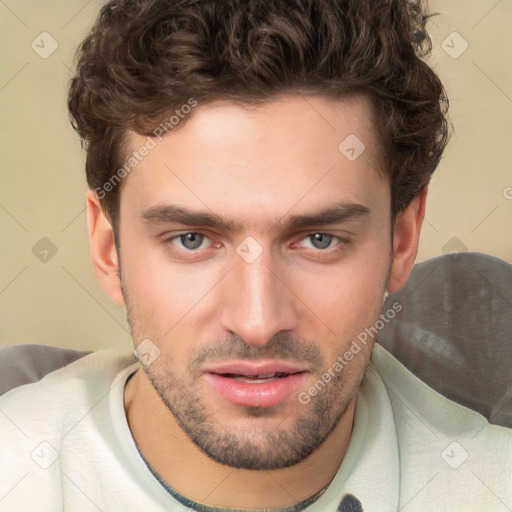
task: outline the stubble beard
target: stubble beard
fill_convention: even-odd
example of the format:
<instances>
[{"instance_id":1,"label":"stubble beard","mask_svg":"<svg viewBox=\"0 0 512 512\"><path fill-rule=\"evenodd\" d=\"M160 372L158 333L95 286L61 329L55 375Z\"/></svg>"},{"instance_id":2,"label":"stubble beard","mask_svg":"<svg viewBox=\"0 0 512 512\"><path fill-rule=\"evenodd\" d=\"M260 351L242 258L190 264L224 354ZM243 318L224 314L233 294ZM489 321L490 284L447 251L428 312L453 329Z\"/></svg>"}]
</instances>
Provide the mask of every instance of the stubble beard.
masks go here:
<instances>
[{"instance_id":1,"label":"stubble beard","mask_svg":"<svg viewBox=\"0 0 512 512\"><path fill-rule=\"evenodd\" d=\"M271 407L253 407L239 406L241 422L237 425L231 424L208 409L202 402L201 378L199 368L202 362L215 357L258 360L269 357L307 362L314 370L315 382L320 381L326 367L322 356L316 344L299 341L285 333L279 333L262 348L247 345L240 337L228 341L211 343L200 355L194 358L185 372L178 374L167 361L173 359L163 354L148 366L143 366L144 373L180 428L201 451L214 461L233 468L256 470L269 470L285 468L300 463L308 457L320 446L339 423L357 392L367 366L371 351L367 354L359 353L361 364L348 366L336 375L306 404L299 402L297 395L287 399L296 403L285 418L279 405ZM135 319L137 315L127 300L128 318L134 340L146 338Z\"/></svg>"}]
</instances>

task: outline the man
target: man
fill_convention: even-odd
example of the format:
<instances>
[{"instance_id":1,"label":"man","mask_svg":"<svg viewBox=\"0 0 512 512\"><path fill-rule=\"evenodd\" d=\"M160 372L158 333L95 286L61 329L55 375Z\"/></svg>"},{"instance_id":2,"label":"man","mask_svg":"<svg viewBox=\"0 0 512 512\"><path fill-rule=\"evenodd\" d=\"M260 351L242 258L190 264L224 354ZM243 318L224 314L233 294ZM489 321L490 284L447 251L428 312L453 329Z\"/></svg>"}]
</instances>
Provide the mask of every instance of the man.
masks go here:
<instances>
[{"instance_id":1,"label":"man","mask_svg":"<svg viewBox=\"0 0 512 512\"><path fill-rule=\"evenodd\" d=\"M383 297L404 285L415 260L429 182L447 142L446 99L440 81L421 59L429 50L424 14L416 1L273 0L113 0L104 6L95 26L80 48L76 76L70 85L69 106L73 122L87 149L88 227L95 273L107 295L127 312L138 362L130 350L93 353L33 384L10 391L0 401L0 409L7 419L2 425L2 510L284 510L288 511L505 510L511 506L511 431L435 393L375 343L375 331L402 309L399 303L383 313ZM470 457L464 466L445 464L440 455L445 449L453 460Z\"/></svg>"}]
</instances>

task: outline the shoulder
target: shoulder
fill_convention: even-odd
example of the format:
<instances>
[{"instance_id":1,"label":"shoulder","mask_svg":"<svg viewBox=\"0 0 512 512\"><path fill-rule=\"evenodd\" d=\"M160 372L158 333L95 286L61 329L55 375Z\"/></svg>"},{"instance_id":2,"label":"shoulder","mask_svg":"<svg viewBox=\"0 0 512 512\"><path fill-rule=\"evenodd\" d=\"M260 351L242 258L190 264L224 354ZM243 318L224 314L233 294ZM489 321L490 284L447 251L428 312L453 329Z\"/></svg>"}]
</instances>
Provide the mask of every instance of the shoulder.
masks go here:
<instances>
[{"instance_id":1,"label":"shoulder","mask_svg":"<svg viewBox=\"0 0 512 512\"><path fill-rule=\"evenodd\" d=\"M378 373L387 390L393 411L400 455L402 498L405 502L414 497L414 508L420 510L427 509L435 503L438 510L450 510L463 506L468 510L482 510L491 503L512 503L512 429L501 426L490 424L484 416L443 396L419 379L382 347L377 344L372 355L370 371Z\"/></svg>"},{"instance_id":2,"label":"shoulder","mask_svg":"<svg viewBox=\"0 0 512 512\"><path fill-rule=\"evenodd\" d=\"M73 487L66 478L80 467L79 461L86 454L91 456L109 430L111 405L111 392L115 393L116 403L122 400L122 390L115 383L124 381L129 373L137 368L131 349L107 349L87 355L60 369L48 374L37 382L15 388L0 397L0 437L2 441L2 462L0 469L0 496L9 491L7 502L12 504L12 510L32 509L36 502L39 510L54 510L62 508L63 487Z\"/></svg>"},{"instance_id":3,"label":"shoulder","mask_svg":"<svg viewBox=\"0 0 512 512\"><path fill-rule=\"evenodd\" d=\"M69 364L91 353L86 351L80 351L76 349L45 345L35 344L23 344L19 345L9 346L0 350L0 395L4 394L10 390L25 384L39 381L44 376Z\"/></svg>"},{"instance_id":4,"label":"shoulder","mask_svg":"<svg viewBox=\"0 0 512 512\"><path fill-rule=\"evenodd\" d=\"M112 348L90 353L85 353L74 351L59 351L53 354L52 349L57 347L46 347L41 351L33 350L34 346L10 347L3 350L3 365L27 366L28 373L34 364L33 359L38 358L37 368L31 378L24 379L26 383L15 387L0 397L0 406L6 406L11 403L15 403L18 409L29 410L37 407L39 403L38 398L45 398L50 400L43 405L47 408L58 397L57 403L62 403L62 399L67 395L76 399L74 393L95 390L100 390L111 382L112 378L124 368L137 362L131 348ZM24 403L30 407L23 407Z\"/></svg>"},{"instance_id":5,"label":"shoulder","mask_svg":"<svg viewBox=\"0 0 512 512\"><path fill-rule=\"evenodd\" d=\"M490 424L483 415L442 395L417 377L384 348L376 343L371 360L372 366L380 376L387 390L396 415L398 420L407 418L412 415L420 423L441 435L453 436L485 431L497 439L502 438L510 441L512 437L512 429L497 425Z\"/></svg>"},{"instance_id":6,"label":"shoulder","mask_svg":"<svg viewBox=\"0 0 512 512\"><path fill-rule=\"evenodd\" d=\"M113 348L91 353L73 362L62 368L48 374L36 382L19 386L0 397L0 410L11 419L11 423L27 429L59 429L63 430L92 405L109 391L113 385L116 376L124 369L135 365L136 359L130 348Z\"/></svg>"},{"instance_id":7,"label":"shoulder","mask_svg":"<svg viewBox=\"0 0 512 512\"><path fill-rule=\"evenodd\" d=\"M136 359L130 349L113 348L91 353L45 376L39 381L17 387L0 397L0 410L5 418L9 418L8 422L4 421L0 423L0 431L5 435L7 429L11 434L11 439L27 437L32 432L44 431L49 434L53 431L58 435L57 431L65 432L79 418L108 393L115 383L115 378L124 369L135 367Z\"/></svg>"}]
</instances>

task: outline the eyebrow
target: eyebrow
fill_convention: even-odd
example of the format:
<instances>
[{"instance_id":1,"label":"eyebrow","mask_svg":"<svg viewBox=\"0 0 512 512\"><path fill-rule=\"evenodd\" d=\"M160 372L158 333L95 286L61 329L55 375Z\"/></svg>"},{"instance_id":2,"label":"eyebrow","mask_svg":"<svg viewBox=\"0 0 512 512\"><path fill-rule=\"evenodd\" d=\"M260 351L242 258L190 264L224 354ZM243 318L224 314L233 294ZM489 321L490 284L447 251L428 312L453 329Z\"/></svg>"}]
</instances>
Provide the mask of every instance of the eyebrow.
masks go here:
<instances>
[{"instance_id":1,"label":"eyebrow","mask_svg":"<svg viewBox=\"0 0 512 512\"><path fill-rule=\"evenodd\" d=\"M156 205L144 211L140 217L147 223L157 224L177 223L190 226L208 227L231 232L241 232L245 230L246 225L235 220L222 218L212 212L194 211L173 205ZM280 219L276 224L285 230L299 229L317 225L330 225L344 222L369 215L372 211L369 207L356 203L337 203L315 212L288 216Z\"/></svg>"}]
</instances>

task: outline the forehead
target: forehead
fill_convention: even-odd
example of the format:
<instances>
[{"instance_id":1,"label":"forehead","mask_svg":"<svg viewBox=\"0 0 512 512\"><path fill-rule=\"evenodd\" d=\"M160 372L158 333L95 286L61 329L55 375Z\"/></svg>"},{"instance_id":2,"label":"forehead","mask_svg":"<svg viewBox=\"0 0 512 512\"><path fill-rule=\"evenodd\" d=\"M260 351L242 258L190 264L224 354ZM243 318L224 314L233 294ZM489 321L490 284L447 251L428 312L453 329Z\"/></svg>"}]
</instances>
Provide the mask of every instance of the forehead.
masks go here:
<instances>
[{"instance_id":1,"label":"forehead","mask_svg":"<svg viewBox=\"0 0 512 512\"><path fill-rule=\"evenodd\" d=\"M276 203L289 210L299 203L317 206L326 201L344 199L355 202L374 201L376 197L389 195L389 184L377 169L379 150L373 121L370 101L362 95L340 100L334 100L319 96L290 95L256 106L242 106L225 100L202 105L198 103L185 122L160 139L153 138L155 144L140 161L127 178L121 198L121 211L123 203L129 202L131 206L141 210L160 203L207 207L214 211L218 210L239 215L244 208L254 217L258 211L275 210ZM147 143L148 138L129 132L127 140L131 153Z\"/></svg>"}]
</instances>

